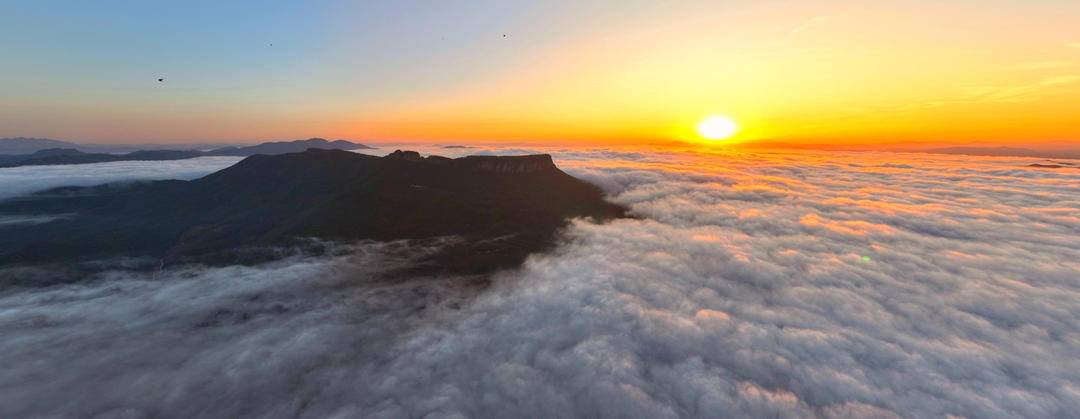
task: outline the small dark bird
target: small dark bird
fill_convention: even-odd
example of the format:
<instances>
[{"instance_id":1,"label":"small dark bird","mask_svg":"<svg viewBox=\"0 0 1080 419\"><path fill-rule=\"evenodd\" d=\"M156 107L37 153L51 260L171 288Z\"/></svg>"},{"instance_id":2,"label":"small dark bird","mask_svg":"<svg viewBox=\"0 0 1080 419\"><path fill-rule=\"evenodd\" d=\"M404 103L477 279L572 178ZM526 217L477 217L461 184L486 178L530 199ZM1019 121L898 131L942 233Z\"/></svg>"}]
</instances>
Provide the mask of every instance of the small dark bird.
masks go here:
<instances>
[{"instance_id":1,"label":"small dark bird","mask_svg":"<svg viewBox=\"0 0 1080 419\"><path fill-rule=\"evenodd\" d=\"M158 78L157 81L162 82L164 81L164 78Z\"/></svg>"},{"instance_id":2,"label":"small dark bird","mask_svg":"<svg viewBox=\"0 0 1080 419\"><path fill-rule=\"evenodd\" d=\"M502 37L505 38L508 36L505 34L503 34Z\"/></svg>"}]
</instances>

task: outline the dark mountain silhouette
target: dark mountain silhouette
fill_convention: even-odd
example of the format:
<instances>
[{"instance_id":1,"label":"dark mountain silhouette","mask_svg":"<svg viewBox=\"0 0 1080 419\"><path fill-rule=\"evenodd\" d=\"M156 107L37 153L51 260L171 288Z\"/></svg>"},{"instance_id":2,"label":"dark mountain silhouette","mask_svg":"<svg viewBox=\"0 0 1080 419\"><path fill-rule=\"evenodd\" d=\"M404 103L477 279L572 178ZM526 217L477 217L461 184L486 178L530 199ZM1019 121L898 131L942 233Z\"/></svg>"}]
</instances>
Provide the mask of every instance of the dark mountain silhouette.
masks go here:
<instances>
[{"instance_id":1,"label":"dark mountain silhouette","mask_svg":"<svg viewBox=\"0 0 1080 419\"><path fill-rule=\"evenodd\" d=\"M306 140L269 142L247 147L226 147L209 151L189 150L141 150L123 154L101 153L88 153L72 148L55 148L40 150L30 154L14 155L0 155L0 167L12 167L38 165L56 165L97 163L121 161L151 161L178 160L206 156L237 156L244 157L259 154L273 155L300 152L309 149L332 149L343 150L366 149L371 147L343 140L329 141L318 137Z\"/></svg>"},{"instance_id":2,"label":"dark mountain silhouette","mask_svg":"<svg viewBox=\"0 0 1080 419\"><path fill-rule=\"evenodd\" d=\"M459 240L431 257L426 269L472 273L519 265L528 254L546 248L569 217L593 217L600 220L624 215L624 208L604 201L600 190L559 170L548 155L507 157L473 156L455 159L399 151L382 158L335 150L310 149L302 153L251 156L233 166L194 181L160 181L135 184L59 188L24 197L0 202L0 214L78 214L42 224L21 224L5 227L0 239L0 264L29 263L70 263L114 256L156 257L166 264L193 261L212 263L247 263L265 256L249 249L299 243L302 237L341 240L431 239L455 235Z\"/></svg>"},{"instance_id":3,"label":"dark mountain silhouette","mask_svg":"<svg viewBox=\"0 0 1080 419\"><path fill-rule=\"evenodd\" d=\"M42 150L53 148L75 148L78 144L58 140L38 138L15 137L17 138L0 138L0 154L9 155L16 155L33 153Z\"/></svg>"},{"instance_id":4,"label":"dark mountain silhouette","mask_svg":"<svg viewBox=\"0 0 1080 419\"><path fill-rule=\"evenodd\" d=\"M11 167L41 165L59 165L97 163L121 161L153 161L178 160L204 156L205 153L195 150L154 150L138 151L124 154L86 153L75 149L65 148L63 149L46 149L28 155L16 156L0 156L0 167Z\"/></svg>"},{"instance_id":5,"label":"dark mountain silhouette","mask_svg":"<svg viewBox=\"0 0 1080 419\"><path fill-rule=\"evenodd\" d=\"M305 140L271 142L267 142L252 146L242 147L228 147L212 150L206 153L207 155L222 156L249 156L257 154L264 154L271 155L302 152L310 148L321 149L353 150L356 149L372 149L365 145L342 140L329 141L321 138L312 138Z\"/></svg>"},{"instance_id":6,"label":"dark mountain silhouette","mask_svg":"<svg viewBox=\"0 0 1080 419\"><path fill-rule=\"evenodd\" d=\"M27 154L9 155L0 155L0 167L8 167L8 165L14 166L21 162L54 157L59 156L85 154L71 148L54 148L50 149L46 149Z\"/></svg>"}]
</instances>

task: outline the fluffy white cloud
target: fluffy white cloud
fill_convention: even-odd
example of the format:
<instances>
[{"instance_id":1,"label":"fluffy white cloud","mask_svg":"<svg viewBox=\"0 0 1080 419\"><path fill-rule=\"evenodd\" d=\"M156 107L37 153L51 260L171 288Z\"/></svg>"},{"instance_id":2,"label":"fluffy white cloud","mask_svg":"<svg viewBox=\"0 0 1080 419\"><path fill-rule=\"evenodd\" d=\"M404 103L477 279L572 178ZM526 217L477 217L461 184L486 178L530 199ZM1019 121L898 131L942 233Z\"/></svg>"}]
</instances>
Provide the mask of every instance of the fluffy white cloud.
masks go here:
<instances>
[{"instance_id":1,"label":"fluffy white cloud","mask_svg":"<svg viewBox=\"0 0 1080 419\"><path fill-rule=\"evenodd\" d=\"M569 417L723 417L727 416L830 417L1068 417L1080 407L1080 240L1080 171L1029 168L1025 159L859 153L829 154L646 152L631 150L548 149L565 170L601 185L639 217L600 225L576 221L560 247L494 279L494 287L478 292L469 278L379 279L385 270L406 265L418 249L402 244L360 245L337 257L289 260L265 266L169 271L154 275L106 274L89 283L38 290L11 290L0 296L0 349L11 368L0 370L0 416L58 413L129 415L304 417Z\"/></svg>"},{"instance_id":2,"label":"fluffy white cloud","mask_svg":"<svg viewBox=\"0 0 1080 419\"><path fill-rule=\"evenodd\" d=\"M169 161L132 161L71 165L27 166L11 168L0 168L0 199L21 195L60 186L89 186L98 184L133 180L192 179L197 178L232 165L241 159L237 157L202 157L198 158Z\"/></svg>"}]
</instances>

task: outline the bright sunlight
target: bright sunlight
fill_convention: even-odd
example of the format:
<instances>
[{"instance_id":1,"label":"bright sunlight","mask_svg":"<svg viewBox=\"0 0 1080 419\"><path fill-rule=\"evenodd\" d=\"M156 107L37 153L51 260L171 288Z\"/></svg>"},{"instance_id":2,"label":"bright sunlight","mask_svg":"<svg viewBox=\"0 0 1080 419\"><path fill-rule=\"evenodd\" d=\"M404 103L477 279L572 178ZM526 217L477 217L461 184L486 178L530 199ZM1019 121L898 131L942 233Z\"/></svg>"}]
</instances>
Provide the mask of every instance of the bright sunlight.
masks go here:
<instances>
[{"instance_id":1,"label":"bright sunlight","mask_svg":"<svg viewBox=\"0 0 1080 419\"><path fill-rule=\"evenodd\" d=\"M714 115L703 120L698 124L697 129L698 133L704 138L711 140L722 140L730 138L736 134L738 130L738 124L732 118L725 116L718 116Z\"/></svg>"}]
</instances>

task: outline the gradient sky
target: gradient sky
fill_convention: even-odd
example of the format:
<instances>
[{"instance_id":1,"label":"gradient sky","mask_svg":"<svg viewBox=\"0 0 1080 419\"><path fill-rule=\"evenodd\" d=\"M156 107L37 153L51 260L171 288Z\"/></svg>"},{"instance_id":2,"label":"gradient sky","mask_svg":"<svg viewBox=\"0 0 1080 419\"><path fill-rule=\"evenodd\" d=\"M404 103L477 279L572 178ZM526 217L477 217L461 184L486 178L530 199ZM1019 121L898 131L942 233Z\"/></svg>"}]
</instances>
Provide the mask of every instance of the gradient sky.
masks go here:
<instances>
[{"instance_id":1,"label":"gradient sky","mask_svg":"<svg viewBox=\"0 0 1080 419\"><path fill-rule=\"evenodd\" d=\"M157 142L280 139L316 136L373 140L563 142L626 143L694 139L693 126L708 114L729 114L745 128L734 141L766 140L812 143L869 144L904 142L1001 142L1019 144L1080 141L1080 2L1071 0L889 1L495 1L146 2L142 1L5 1L0 6L0 136L39 136L89 142Z\"/></svg>"}]
</instances>

